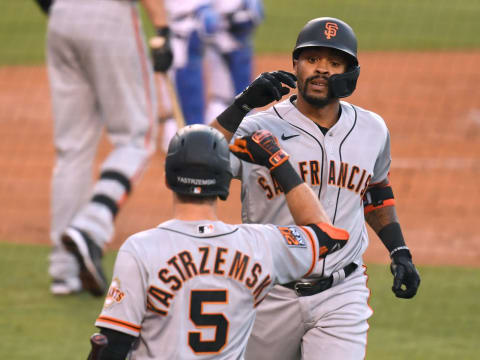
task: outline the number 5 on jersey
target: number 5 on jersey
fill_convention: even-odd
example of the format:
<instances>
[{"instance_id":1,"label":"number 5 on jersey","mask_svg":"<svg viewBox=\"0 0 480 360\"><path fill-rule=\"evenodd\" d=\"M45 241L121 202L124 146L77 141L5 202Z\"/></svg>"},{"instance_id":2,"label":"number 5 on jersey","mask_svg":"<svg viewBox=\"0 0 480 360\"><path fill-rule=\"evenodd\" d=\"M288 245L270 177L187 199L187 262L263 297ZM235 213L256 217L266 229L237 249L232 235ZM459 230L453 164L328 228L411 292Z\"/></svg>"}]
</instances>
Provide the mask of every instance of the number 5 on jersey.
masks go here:
<instances>
[{"instance_id":1,"label":"number 5 on jersey","mask_svg":"<svg viewBox=\"0 0 480 360\"><path fill-rule=\"evenodd\" d=\"M223 304L228 304L228 293L226 289L223 290L192 290L190 304L190 319L197 328L215 328L215 336L213 340L202 340L202 332L188 332L188 343L190 347L194 352L199 354L212 353L218 353L223 349L227 342L227 338L229 322L223 314L219 313L204 313L203 306L210 303Z\"/></svg>"}]
</instances>

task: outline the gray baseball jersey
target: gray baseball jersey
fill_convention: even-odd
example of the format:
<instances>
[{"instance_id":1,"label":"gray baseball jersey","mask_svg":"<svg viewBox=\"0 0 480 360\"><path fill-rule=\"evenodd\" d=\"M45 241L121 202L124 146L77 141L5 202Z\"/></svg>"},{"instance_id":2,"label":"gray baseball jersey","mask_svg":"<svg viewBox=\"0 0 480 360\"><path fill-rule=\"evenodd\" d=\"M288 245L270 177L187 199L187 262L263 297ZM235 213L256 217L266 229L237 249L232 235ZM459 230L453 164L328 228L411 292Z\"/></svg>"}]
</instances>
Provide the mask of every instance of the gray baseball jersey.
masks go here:
<instances>
[{"instance_id":1,"label":"gray baseball jersey","mask_svg":"<svg viewBox=\"0 0 480 360\"><path fill-rule=\"evenodd\" d=\"M336 124L324 135L317 125L298 111L292 102L295 96L266 110L247 117L241 124L235 136L243 136L259 129L267 129L277 137L282 148L287 152L294 167L306 183L310 185L319 198L334 225L350 232L350 238L345 247L325 258L325 277L353 262L362 263L361 257L368 244L368 238L365 224L362 197L368 185L387 179L391 160L389 134L383 119L377 114L345 102L341 102L341 116ZM232 154L231 158L234 175L242 181L242 219L244 223L265 223L288 224L293 222L282 191L264 167L241 161Z\"/></svg>"},{"instance_id":2,"label":"gray baseball jersey","mask_svg":"<svg viewBox=\"0 0 480 360\"><path fill-rule=\"evenodd\" d=\"M368 322L372 312L368 304L369 291L366 285L367 278L361 265L343 281L342 268L351 263L362 264L362 255L369 243L365 224L362 197L368 185L387 178L390 163L389 134L383 119L374 113L342 101L340 118L324 135L320 128L311 120L298 111L293 103L295 96L266 110L248 117L242 123L235 136L248 134L257 129L267 129L277 137L281 145L290 155L290 160L300 175L315 191L334 225L350 232L349 242L340 250L327 256L322 262L324 266L323 277L332 276L340 281L325 291L309 296L297 296L293 290L279 285L274 287L257 309L257 316L247 348L245 358L249 360L304 359L317 359L319 351L325 359L361 359L365 356ZM242 216L244 222L288 224L291 220L284 194L265 169L243 162L232 156L234 174L242 180Z\"/></svg>"},{"instance_id":3,"label":"gray baseball jersey","mask_svg":"<svg viewBox=\"0 0 480 360\"><path fill-rule=\"evenodd\" d=\"M230 225L217 221L190 221L170 220L154 228L131 236L120 248L115 264L113 279L103 310L96 322L96 326L113 329L140 338L131 355L130 359L242 359L255 317L255 309L275 283L288 282L310 273L321 271L317 260L319 249L315 233L309 227L261 225Z\"/></svg>"}]
</instances>

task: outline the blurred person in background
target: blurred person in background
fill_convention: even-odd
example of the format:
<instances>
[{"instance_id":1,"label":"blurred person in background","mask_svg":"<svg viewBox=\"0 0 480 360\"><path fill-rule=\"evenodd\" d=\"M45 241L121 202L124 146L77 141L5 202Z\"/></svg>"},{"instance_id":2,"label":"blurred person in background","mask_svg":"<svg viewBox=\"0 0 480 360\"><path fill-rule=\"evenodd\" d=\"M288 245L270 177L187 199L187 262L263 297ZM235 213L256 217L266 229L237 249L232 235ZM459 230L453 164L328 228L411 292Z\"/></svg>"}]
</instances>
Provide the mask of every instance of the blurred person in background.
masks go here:
<instances>
[{"instance_id":1,"label":"blurred person in background","mask_svg":"<svg viewBox=\"0 0 480 360\"><path fill-rule=\"evenodd\" d=\"M148 54L136 1L114 0L58 0L52 1L38 0L39 5L48 16L47 43L47 61L54 120L54 139L56 154L51 193L51 230L50 235L53 246L50 257L49 273L52 278L51 293L55 295L66 295L85 290L96 296L103 296L107 285L101 262L104 248L114 235L114 221L122 205L143 173L155 148L156 126L156 95L154 86L153 69ZM114 147L102 164L98 179L92 184L93 165L101 135L104 129ZM163 28L166 24L162 2L157 0L141 0L155 28Z\"/></svg>"},{"instance_id":2,"label":"blurred person in background","mask_svg":"<svg viewBox=\"0 0 480 360\"><path fill-rule=\"evenodd\" d=\"M185 124L207 123L225 109L233 100L234 96L243 90L251 82L253 71L253 33L264 18L263 0L164 0L169 25L160 32L173 53L173 61L169 74L175 86ZM163 132L162 147L165 151L169 141L178 128L171 111L166 111L160 120L164 125ZM161 101L164 109L171 109L172 105L167 92L163 84ZM165 72L170 68L159 65L155 70ZM170 56L166 52L164 57Z\"/></svg>"}]
</instances>

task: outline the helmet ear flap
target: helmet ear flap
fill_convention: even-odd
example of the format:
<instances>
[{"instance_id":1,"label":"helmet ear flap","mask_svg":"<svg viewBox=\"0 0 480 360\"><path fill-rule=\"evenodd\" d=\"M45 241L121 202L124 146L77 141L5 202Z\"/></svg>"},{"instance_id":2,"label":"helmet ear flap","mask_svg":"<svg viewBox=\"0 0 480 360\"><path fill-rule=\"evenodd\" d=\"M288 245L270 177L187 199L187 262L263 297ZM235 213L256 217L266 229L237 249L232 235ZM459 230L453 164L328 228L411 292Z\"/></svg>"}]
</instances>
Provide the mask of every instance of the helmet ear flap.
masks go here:
<instances>
[{"instance_id":1,"label":"helmet ear flap","mask_svg":"<svg viewBox=\"0 0 480 360\"><path fill-rule=\"evenodd\" d=\"M360 74L360 66L355 66L344 73L331 75L328 80L331 93L332 98L342 98L350 96L354 92L358 78Z\"/></svg>"}]
</instances>

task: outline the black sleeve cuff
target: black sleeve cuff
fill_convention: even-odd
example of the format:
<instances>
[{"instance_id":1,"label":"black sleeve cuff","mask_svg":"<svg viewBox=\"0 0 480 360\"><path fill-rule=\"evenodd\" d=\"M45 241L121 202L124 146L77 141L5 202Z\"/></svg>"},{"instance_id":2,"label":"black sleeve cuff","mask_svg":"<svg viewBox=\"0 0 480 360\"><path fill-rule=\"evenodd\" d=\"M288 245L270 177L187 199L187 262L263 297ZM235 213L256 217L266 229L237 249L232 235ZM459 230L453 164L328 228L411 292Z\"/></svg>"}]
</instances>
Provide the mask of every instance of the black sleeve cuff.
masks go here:
<instances>
[{"instance_id":1,"label":"black sleeve cuff","mask_svg":"<svg viewBox=\"0 0 480 360\"><path fill-rule=\"evenodd\" d=\"M378 233L379 237L385 246L389 250L390 256L394 255L391 253L404 249L409 250L406 246L400 225L398 222L392 222L381 229Z\"/></svg>"},{"instance_id":2,"label":"black sleeve cuff","mask_svg":"<svg viewBox=\"0 0 480 360\"><path fill-rule=\"evenodd\" d=\"M50 8L52 4L52 0L36 0L37 3L45 14L48 15L50 10Z\"/></svg>"},{"instance_id":3,"label":"black sleeve cuff","mask_svg":"<svg viewBox=\"0 0 480 360\"><path fill-rule=\"evenodd\" d=\"M219 115L217 117L218 122L223 128L232 133L235 133L244 117L248 112L234 104L232 104Z\"/></svg>"},{"instance_id":4,"label":"black sleeve cuff","mask_svg":"<svg viewBox=\"0 0 480 360\"><path fill-rule=\"evenodd\" d=\"M277 181L282 188L285 194L286 194L291 190L297 186L303 183L303 181L294 169L289 161L285 161L284 163L278 166L271 170L271 174Z\"/></svg>"},{"instance_id":5,"label":"black sleeve cuff","mask_svg":"<svg viewBox=\"0 0 480 360\"><path fill-rule=\"evenodd\" d=\"M136 339L135 337L118 331L106 328L100 328L100 333L106 336L108 340L108 344L102 352L100 359L113 360L125 360L130 350L133 343Z\"/></svg>"}]
</instances>

